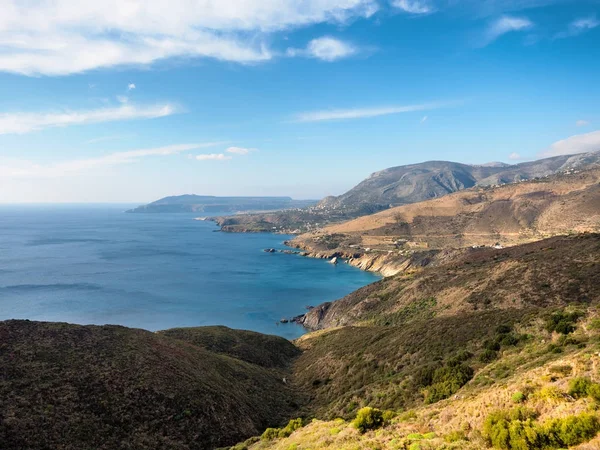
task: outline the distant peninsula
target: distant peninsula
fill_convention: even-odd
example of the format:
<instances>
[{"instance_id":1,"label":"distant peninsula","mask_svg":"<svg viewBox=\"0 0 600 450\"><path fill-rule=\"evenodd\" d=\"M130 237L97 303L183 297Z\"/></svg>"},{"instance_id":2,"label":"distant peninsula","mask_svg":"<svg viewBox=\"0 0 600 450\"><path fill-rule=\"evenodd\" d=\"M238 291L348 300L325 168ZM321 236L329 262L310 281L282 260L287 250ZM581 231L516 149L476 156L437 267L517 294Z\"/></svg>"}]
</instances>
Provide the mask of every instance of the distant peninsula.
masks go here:
<instances>
[{"instance_id":1,"label":"distant peninsula","mask_svg":"<svg viewBox=\"0 0 600 450\"><path fill-rule=\"evenodd\" d=\"M282 210L296 208L304 208L316 204L317 200L295 200L289 197L227 197L195 195L181 195L166 197L151 203L126 211L129 213L184 213L193 212L216 213Z\"/></svg>"}]
</instances>

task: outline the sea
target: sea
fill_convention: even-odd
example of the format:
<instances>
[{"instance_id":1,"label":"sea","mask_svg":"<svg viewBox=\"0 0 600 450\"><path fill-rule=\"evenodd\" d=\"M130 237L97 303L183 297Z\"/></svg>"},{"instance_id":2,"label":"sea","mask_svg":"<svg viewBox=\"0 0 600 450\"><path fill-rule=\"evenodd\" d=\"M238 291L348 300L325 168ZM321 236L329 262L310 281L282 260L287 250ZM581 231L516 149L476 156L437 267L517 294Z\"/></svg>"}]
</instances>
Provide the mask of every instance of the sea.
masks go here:
<instances>
[{"instance_id":1,"label":"sea","mask_svg":"<svg viewBox=\"0 0 600 450\"><path fill-rule=\"evenodd\" d=\"M221 232L213 222L194 220L199 214L131 214L124 211L138 205L0 205L0 320L21 319L89 324L115 324L155 331L168 328L219 325L277 335L290 339L300 337L305 331L300 325L279 323L281 319L303 314L307 307L334 300L377 280L378 276L343 264L333 265L324 260L280 253L265 253L264 248L287 249L283 242L292 236L277 234L234 234Z\"/></svg>"}]
</instances>

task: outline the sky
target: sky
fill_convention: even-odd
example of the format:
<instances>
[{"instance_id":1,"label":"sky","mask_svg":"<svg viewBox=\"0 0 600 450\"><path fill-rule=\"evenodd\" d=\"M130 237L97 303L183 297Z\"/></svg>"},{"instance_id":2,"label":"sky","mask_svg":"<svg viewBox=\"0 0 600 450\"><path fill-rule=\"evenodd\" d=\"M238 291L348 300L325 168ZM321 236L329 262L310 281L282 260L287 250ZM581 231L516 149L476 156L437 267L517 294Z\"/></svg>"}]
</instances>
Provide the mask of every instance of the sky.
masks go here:
<instances>
[{"instance_id":1,"label":"sky","mask_svg":"<svg viewBox=\"0 0 600 450\"><path fill-rule=\"evenodd\" d=\"M551 156L600 150L600 0L102 0L1 0L0 29L0 203L111 202L144 203L169 195L279 195L315 199L343 193L376 170L430 160L446 160L475 164L497 161L515 163Z\"/></svg>"}]
</instances>

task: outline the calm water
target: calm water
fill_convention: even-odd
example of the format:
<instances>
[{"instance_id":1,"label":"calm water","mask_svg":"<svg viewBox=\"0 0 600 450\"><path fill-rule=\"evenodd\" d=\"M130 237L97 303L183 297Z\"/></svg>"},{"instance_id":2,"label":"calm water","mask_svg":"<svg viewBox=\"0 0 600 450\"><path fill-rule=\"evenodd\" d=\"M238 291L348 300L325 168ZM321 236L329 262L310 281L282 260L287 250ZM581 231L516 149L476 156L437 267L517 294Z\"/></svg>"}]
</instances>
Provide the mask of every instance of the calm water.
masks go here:
<instances>
[{"instance_id":1,"label":"calm water","mask_svg":"<svg viewBox=\"0 0 600 450\"><path fill-rule=\"evenodd\" d=\"M376 280L376 276L342 264L334 266L324 261L292 255L263 253L266 247L285 248L283 242L288 236L264 234L230 234L217 232L214 223L191 220L195 215L179 214L125 214L123 205L112 206L0 206L0 320L12 318L68 322L84 324L117 324L154 330L183 326L194 326L218 324L294 338L302 334L304 329L296 325L276 325L280 319L303 313L306 306L336 299Z\"/></svg>"}]
</instances>

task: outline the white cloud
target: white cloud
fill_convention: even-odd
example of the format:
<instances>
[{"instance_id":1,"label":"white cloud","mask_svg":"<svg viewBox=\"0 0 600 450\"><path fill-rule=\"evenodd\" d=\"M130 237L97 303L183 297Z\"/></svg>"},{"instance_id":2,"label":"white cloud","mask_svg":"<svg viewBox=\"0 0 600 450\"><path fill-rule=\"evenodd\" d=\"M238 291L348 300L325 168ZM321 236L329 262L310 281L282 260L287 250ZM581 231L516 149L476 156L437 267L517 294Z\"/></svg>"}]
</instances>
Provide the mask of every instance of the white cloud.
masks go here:
<instances>
[{"instance_id":1,"label":"white cloud","mask_svg":"<svg viewBox=\"0 0 600 450\"><path fill-rule=\"evenodd\" d=\"M295 118L295 122L313 122L335 120L342 120L374 117L395 114L436 109L452 105L449 103L427 103L414 105L364 108L344 109L324 110L300 113Z\"/></svg>"},{"instance_id":2,"label":"white cloud","mask_svg":"<svg viewBox=\"0 0 600 450\"><path fill-rule=\"evenodd\" d=\"M230 160L233 158L230 156L226 155L222 153L216 154L212 153L214 154L200 154L195 156L195 159L200 161L213 160L223 161L226 160Z\"/></svg>"},{"instance_id":3,"label":"white cloud","mask_svg":"<svg viewBox=\"0 0 600 450\"><path fill-rule=\"evenodd\" d=\"M239 147L238 147L233 146L226 149L226 152L239 155L246 155L252 152L256 151L256 149Z\"/></svg>"},{"instance_id":4,"label":"white cloud","mask_svg":"<svg viewBox=\"0 0 600 450\"><path fill-rule=\"evenodd\" d=\"M155 148L134 150L130 151L112 153L95 158L79 159L49 164L45 165L26 160L14 160L0 159L0 176L16 178L25 177L37 178L40 177L60 177L84 171L117 165L135 163L146 157L157 156L167 156L202 148L211 147L221 144L217 142L173 145Z\"/></svg>"},{"instance_id":5,"label":"white cloud","mask_svg":"<svg viewBox=\"0 0 600 450\"><path fill-rule=\"evenodd\" d=\"M130 83L129 85L128 83L127 90L130 91L136 89L136 85L134 83Z\"/></svg>"},{"instance_id":6,"label":"white cloud","mask_svg":"<svg viewBox=\"0 0 600 450\"><path fill-rule=\"evenodd\" d=\"M575 124L578 127L588 126L590 123L589 121L585 120L577 120Z\"/></svg>"},{"instance_id":7,"label":"white cloud","mask_svg":"<svg viewBox=\"0 0 600 450\"><path fill-rule=\"evenodd\" d=\"M268 33L328 22L343 23L355 18L370 17L378 10L378 0L158 0L136 1L108 0L98 2L69 0L38 0L34 2L24 2L20 0L3 0L0 18L0 71L29 75L64 75L120 65L145 65L172 57L204 57L243 63L252 63L270 59L274 56L265 43L269 41Z\"/></svg>"},{"instance_id":8,"label":"white cloud","mask_svg":"<svg viewBox=\"0 0 600 450\"><path fill-rule=\"evenodd\" d=\"M123 105L118 107L90 110L41 113L0 113L0 134L23 134L48 128L125 120L159 118L177 113L177 108L169 103L164 105L146 106Z\"/></svg>"},{"instance_id":9,"label":"white cloud","mask_svg":"<svg viewBox=\"0 0 600 450\"><path fill-rule=\"evenodd\" d=\"M572 136L554 143L547 149L540 154L540 156L545 157L591 152L596 151L600 151L600 130L593 132Z\"/></svg>"},{"instance_id":10,"label":"white cloud","mask_svg":"<svg viewBox=\"0 0 600 450\"><path fill-rule=\"evenodd\" d=\"M132 136L134 135L112 135L108 136L103 136L85 141L86 144L96 144L102 142L118 140L127 138Z\"/></svg>"},{"instance_id":11,"label":"white cloud","mask_svg":"<svg viewBox=\"0 0 600 450\"><path fill-rule=\"evenodd\" d=\"M420 122L421 124L425 123L428 119L428 116L426 115L424 116L423 116Z\"/></svg>"},{"instance_id":12,"label":"white cloud","mask_svg":"<svg viewBox=\"0 0 600 450\"><path fill-rule=\"evenodd\" d=\"M516 152L513 152L509 154L508 158L511 160L518 160L522 159L521 155L520 154Z\"/></svg>"},{"instance_id":13,"label":"white cloud","mask_svg":"<svg viewBox=\"0 0 600 450\"><path fill-rule=\"evenodd\" d=\"M434 12L435 8L428 3L420 0L394 0L391 5L410 14L428 14Z\"/></svg>"},{"instance_id":14,"label":"white cloud","mask_svg":"<svg viewBox=\"0 0 600 450\"><path fill-rule=\"evenodd\" d=\"M305 49L288 48L286 52L287 56L304 56L330 62L354 55L358 51L356 47L351 44L328 36L323 37L311 40Z\"/></svg>"},{"instance_id":15,"label":"white cloud","mask_svg":"<svg viewBox=\"0 0 600 450\"><path fill-rule=\"evenodd\" d=\"M572 37L579 35L585 32L595 28L600 25L600 21L597 20L596 16L589 16L591 17L577 19L570 23L567 30L561 32L556 34L554 38L558 39Z\"/></svg>"},{"instance_id":16,"label":"white cloud","mask_svg":"<svg viewBox=\"0 0 600 450\"><path fill-rule=\"evenodd\" d=\"M117 95L117 97L116 97L119 102L123 104L128 103L129 99L127 96L121 95Z\"/></svg>"},{"instance_id":17,"label":"white cloud","mask_svg":"<svg viewBox=\"0 0 600 450\"><path fill-rule=\"evenodd\" d=\"M529 19L521 17L503 16L491 24L486 31L482 44L486 45L494 41L503 35L510 32L527 30L533 27L535 25Z\"/></svg>"}]
</instances>

